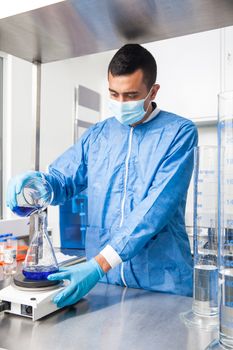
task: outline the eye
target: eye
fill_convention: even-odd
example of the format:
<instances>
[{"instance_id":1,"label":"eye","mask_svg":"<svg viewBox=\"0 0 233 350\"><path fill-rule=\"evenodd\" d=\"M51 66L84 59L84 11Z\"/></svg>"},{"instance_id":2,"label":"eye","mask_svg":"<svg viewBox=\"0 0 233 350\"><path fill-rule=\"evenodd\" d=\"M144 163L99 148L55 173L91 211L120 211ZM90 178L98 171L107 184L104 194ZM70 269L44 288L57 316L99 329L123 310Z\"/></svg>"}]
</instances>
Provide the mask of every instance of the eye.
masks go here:
<instances>
[{"instance_id":1,"label":"eye","mask_svg":"<svg viewBox=\"0 0 233 350\"><path fill-rule=\"evenodd\" d=\"M130 99L134 99L137 98L137 94L129 94L126 96Z\"/></svg>"},{"instance_id":2,"label":"eye","mask_svg":"<svg viewBox=\"0 0 233 350\"><path fill-rule=\"evenodd\" d=\"M119 95L115 92L110 92L110 96L113 97L117 97Z\"/></svg>"}]
</instances>

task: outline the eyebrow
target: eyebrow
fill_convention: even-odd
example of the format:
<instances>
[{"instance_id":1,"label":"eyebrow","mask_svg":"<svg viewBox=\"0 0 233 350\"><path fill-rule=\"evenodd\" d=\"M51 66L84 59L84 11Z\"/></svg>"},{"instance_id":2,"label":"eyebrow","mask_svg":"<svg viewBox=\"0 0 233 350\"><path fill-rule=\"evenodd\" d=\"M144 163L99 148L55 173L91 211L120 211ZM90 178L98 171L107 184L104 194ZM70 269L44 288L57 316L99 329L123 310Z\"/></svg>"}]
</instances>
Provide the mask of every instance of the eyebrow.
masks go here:
<instances>
[{"instance_id":1,"label":"eyebrow","mask_svg":"<svg viewBox=\"0 0 233 350\"><path fill-rule=\"evenodd\" d=\"M140 92L136 91L127 91L129 92L124 92L123 95L133 94L137 94ZM119 94L118 93L118 92L114 90L109 88L109 91L112 92Z\"/></svg>"}]
</instances>

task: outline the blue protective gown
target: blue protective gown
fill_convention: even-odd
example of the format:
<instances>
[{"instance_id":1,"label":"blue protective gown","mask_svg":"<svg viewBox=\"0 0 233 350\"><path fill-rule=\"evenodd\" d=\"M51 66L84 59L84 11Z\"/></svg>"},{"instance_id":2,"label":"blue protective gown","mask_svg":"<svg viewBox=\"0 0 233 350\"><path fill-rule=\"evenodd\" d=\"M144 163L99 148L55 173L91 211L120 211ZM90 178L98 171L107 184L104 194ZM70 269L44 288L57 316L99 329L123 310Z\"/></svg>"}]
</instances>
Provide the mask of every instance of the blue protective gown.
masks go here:
<instances>
[{"instance_id":1,"label":"blue protective gown","mask_svg":"<svg viewBox=\"0 0 233 350\"><path fill-rule=\"evenodd\" d=\"M88 189L88 225L86 237L86 253L88 258L95 256L108 244L112 246L124 262L108 272L103 278L103 282L156 291L192 296L192 260L189 243L184 220L187 191L193 170L193 150L197 143L197 129L191 121L161 110L158 115L147 123L139 125L134 128L122 125L113 117L99 123L88 129L78 142L57 159L54 163L50 165L48 179L54 188L54 196L53 205L61 204L70 199L86 188Z\"/></svg>"}]
</instances>

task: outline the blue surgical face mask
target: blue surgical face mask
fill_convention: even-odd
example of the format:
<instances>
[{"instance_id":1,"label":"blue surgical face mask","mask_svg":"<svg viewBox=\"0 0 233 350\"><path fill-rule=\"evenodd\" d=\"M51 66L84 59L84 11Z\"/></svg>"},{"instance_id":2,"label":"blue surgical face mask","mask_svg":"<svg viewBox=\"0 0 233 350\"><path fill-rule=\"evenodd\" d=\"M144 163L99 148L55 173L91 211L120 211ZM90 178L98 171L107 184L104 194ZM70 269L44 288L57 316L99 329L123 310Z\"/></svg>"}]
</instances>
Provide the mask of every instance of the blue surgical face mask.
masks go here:
<instances>
[{"instance_id":1,"label":"blue surgical face mask","mask_svg":"<svg viewBox=\"0 0 233 350\"><path fill-rule=\"evenodd\" d=\"M145 101L149 95L151 90L150 90L148 94L144 99L133 101L121 102L114 100L110 98L108 104L109 108L113 113L117 120L121 123L125 125L132 125L138 122L143 119L148 109L145 112L144 105ZM148 106L149 107L150 103Z\"/></svg>"}]
</instances>

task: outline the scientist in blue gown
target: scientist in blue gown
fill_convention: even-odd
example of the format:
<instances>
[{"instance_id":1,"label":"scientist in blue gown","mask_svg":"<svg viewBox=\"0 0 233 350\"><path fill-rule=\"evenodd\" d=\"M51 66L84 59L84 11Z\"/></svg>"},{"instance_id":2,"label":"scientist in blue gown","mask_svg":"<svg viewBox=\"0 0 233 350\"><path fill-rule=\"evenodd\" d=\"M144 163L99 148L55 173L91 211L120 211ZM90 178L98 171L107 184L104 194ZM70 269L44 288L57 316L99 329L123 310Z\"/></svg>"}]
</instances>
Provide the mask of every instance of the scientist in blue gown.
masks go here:
<instances>
[{"instance_id":1,"label":"scientist in blue gown","mask_svg":"<svg viewBox=\"0 0 233 350\"><path fill-rule=\"evenodd\" d=\"M86 246L87 262L71 267L61 269L58 273L48 276L50 280L70 279L71 283L53 299L60 308L75 303L91 290L100 281L117 285L189 296L192 296L192 260L189 242L185 227L185 209L187 192L192 174L194 148L197 144L197 129L191 121L169 112L159 109L154 101L160 87L156 82L157 68L155 60L149 51L137 44L128 44L120 48L111 60L108 70L109 94L109 107L112 113L112 117L98 123L87 130L80 140L50 165L48 173L28 172L11 179L8 186L7 205L11 208L17 205L17 195L23 185L24 181L32 176L45 177L55 191L52 205L59 205L77 195L86 188L88 192L88 217L89 223L86 235Z\"/></svg>"}]
</instances>

